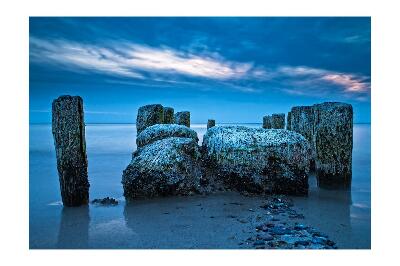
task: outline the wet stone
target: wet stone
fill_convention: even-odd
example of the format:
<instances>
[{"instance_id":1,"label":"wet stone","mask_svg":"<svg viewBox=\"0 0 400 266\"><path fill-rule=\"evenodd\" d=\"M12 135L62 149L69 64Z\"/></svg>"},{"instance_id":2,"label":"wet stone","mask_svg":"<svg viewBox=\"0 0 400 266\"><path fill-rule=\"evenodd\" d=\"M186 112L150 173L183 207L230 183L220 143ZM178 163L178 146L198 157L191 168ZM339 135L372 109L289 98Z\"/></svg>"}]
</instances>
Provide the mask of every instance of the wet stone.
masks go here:
<instances>
[{"instance_id":1,"label":"wet stone","mask_svg":"<svg viewBox=\"0 0 400 266\"><path fill-rule=\"evenodd\" d=\"M101 199L96 199L92 200L91 204L97 204L102 205L113 206L118 205L118 201L116 199L108 197Z\"/></svg>"}]
</instances>

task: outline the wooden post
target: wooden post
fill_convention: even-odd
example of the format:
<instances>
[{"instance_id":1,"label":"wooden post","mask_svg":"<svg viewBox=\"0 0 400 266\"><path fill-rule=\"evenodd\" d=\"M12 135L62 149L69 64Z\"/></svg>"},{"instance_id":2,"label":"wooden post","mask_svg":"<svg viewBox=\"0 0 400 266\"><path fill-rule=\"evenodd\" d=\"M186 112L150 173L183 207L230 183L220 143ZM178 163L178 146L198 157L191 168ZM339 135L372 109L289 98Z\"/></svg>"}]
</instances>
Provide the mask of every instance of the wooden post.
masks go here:
<instances>
[{"instance_id":1,"label":"wooden post","mask_svg":"<svg viewBox=\"0 0 400 266\"><path fill-rule=\"evenodd\" d=\"M56 152L57 162L57 166L59 177L60 187L63 204L66 206L77 206L89 203L89 185L87 168L88 164L87 161L85 137L85 129L83 105L82 97L77 96L61 96L52 102L52 130Z\"/></svg>"}]
</instances>

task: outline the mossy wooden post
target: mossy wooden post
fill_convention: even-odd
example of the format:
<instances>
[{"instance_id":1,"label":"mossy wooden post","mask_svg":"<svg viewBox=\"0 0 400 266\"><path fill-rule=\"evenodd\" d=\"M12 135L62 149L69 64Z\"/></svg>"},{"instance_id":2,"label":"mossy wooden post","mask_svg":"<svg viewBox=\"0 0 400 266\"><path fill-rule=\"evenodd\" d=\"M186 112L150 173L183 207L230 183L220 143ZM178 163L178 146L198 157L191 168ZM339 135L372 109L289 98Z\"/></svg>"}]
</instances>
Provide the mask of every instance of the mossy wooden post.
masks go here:
<instances>
[{"instance_id":1,"label":"mossy wooden post","mask_svg":"<svg viewBox=\"0 0 400 266\"><path fill-rule=\"evenodd\" d=\"M271 128L276 129L284 129L285 127L285 114L283 113L279 114L272 114L271 123Z\"/></svg>"},{"instance_id":2,"label":"mossy wooden post","mask_svg":"<svg viewBox=\"0 0 400 266\"><path fill-rule=\"evenodd\" d=\"M166 124L173 124L174 122L174 109L170 107L164 107L163 110L163 118L164 116L163 121L164 119L163 123Z\"/></svg>"},{"instance_id":3,"label":"mossy wooden post","mask_svg":"<svg viewBox=\"0 0 400 266\"><path fill-rule=\"evenodd\" d=\"M136 121L137 133L138 134L146 128L153 125L158 124L163 124L164 122L164 109L162 105L160 104L151 104L153 105L149 105L141 106L138 110L137 117Z\"/></svg>"},{"instance_id":4,"label":"mossy wooden post","mask_svg":"<svg viewBox=\"0 0 400 266\"><path fill-rule=\"evenodd\" d=\"M287 130L291 130L291 112L289 111L287 115L287 119L286 128Z\"/></svg>"},{"instance_id":5,"label":"mossy wooden post","mask_svg":"<svg viewBox=\"0 0 400 266\"><path fill-rule=\"evenodd\" d=\"M267 116L269 115L263 117L263 128L266 129L271 129L271 120L272 120L271 116Z\"/></svg>"},{"instance_id":6,"label":"mossy wooden post","mask_svg":"<svg viewBox=\"0 0 400 266\"><path fill-rule=\"evenodd\" d=\"M62 201L65 206L77 206L87 204L89 200L89 185L87 168L88 164L87 161L85 137L85 129L83 105L82 97L76 96L61 96L52 102L52 130L56 152L57 163Z\"/></svg>"},{"instance_id":7,"label":"mossy wooden post","mask_svg":"<svg viewBox=\"0 0 400 266\"><path fill-rule=\"evenodd\" d=\"M320 187L339 187L348 188L351 186L352 172L352 159L353 137L353 110L350 104L335 102L328 102L319 104L313 106L314 114L314 139L316 151L316 156L315 160L318 184Z\"/></svg>"},{"instance_id":8,"label":"mossy wooden post","mask_svg":"<svg viewBox=\"0 0 400 266\"><path fill-rule=\"evenodd\" d=\"M215 126L215 120L213 119L208 119L207 125L207 129L211 128Z\"/></svg>"},{"instance_id":9,"label":"mossy wooden post","mask_svg":"<svg viewBox=\"0 0 400 266\"><path fill-rule=\"evenodd\" d=\"M189 127L190 127L190 112L188 111L184 111L180 112L177 112L175 115L174 120L175 124L182 125Z\"/></svg>"}]
</instances>

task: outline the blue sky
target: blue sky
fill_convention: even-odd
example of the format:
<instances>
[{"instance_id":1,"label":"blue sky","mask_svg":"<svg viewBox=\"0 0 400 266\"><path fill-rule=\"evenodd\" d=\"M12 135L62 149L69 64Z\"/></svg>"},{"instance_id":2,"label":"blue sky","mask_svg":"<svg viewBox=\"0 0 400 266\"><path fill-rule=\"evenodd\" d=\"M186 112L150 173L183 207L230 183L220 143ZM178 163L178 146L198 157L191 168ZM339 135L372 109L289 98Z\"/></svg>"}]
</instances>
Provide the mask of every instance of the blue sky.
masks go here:
<instances>
[{"instance_id":1,"label":"blue sky","mask_svg":"<svg viewBox=\"0 0 400 266\"><path fill-rule=\"evenodd\" d=\"M96 18L48 18L32 17L30 21L29 58L30 123L51 123L51 101L62 94L83 96L86 123L135 123L137 109L142 105L156 103L174 107L175 111L187 110L191 112L192 123L205 123L209 117L219 122L261 122L264 115L279 112L287 112L294 105L308 105L325 101L341 101L353 104L355 122L370 122L371 96L371 18L320 18L316 17L300 18L269 17L157 18L146 17Z\"/></svg>"}]
</instances>

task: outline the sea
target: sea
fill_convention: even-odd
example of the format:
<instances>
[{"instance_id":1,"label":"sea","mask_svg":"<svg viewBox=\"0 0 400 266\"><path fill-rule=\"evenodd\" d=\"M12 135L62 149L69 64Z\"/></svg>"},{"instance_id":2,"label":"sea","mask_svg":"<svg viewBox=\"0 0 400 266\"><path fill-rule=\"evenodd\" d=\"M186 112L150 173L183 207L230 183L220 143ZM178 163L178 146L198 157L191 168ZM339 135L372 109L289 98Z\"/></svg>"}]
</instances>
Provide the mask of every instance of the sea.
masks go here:
<instances>
[{"instance_id":1,"label":"sea","mask_svg":"<svg viewBox=\"0 0 400 266\"><path fill-rule=\"evenodd\" d=\"M29 129L29 245L31 249L76 248L110 249L175 248L236 248L241 236L245 238L248 225L236 224L220 214L224 203L235 200L251 205L253 201L238 194L219 194L209 197L195 196L139 201L133 205L125 203L121 181L122 173L131 160L132 152L136 150L136 128L134 124L86 124L86 137L90 191L90 199L109 197L115 198L120 202L116 207L104 207L93 205L75 208L66 208L62 206L56 162L56 157L51 129L51 124L30 124ZM356 248L369 249L371 240L371 124L354 124L353 173L351 191L318 189L314 175L309 176L310 192L308 197L293 197L295 206L305 214L304 222L319 228L333 238L337 243L339 248ZM191 128L197 132L200 145L206 130L206 124L192 124ZM234 212L239 216L243 215L239 209L222 210ZM261 124L239 124L251 127L261 127ZM201 204L208 207L198 209ZM211 216L217 219L207 219Z\"/></svg>"}]
</instances>

